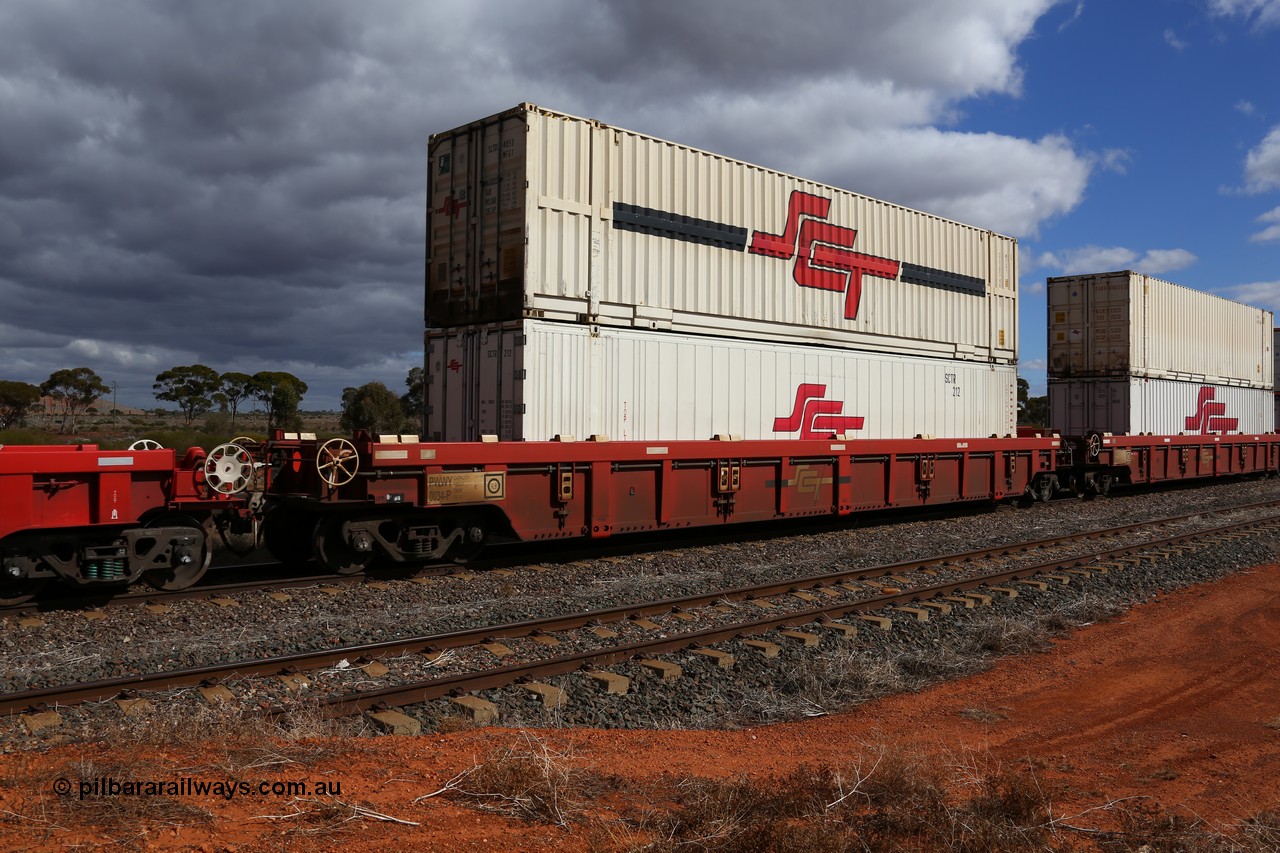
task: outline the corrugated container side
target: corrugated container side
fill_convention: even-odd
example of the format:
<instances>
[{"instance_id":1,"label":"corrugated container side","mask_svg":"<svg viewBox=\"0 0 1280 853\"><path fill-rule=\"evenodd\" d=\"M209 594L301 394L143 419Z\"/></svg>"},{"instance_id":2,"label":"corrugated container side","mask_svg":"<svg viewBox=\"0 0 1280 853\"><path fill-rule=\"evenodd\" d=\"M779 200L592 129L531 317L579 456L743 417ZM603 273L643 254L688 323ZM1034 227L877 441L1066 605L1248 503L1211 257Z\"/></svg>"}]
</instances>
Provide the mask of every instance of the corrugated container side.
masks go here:
<instances>
[{"instance_id":1,"label":"corrugated container side","mask_svg":"<svg viewBox=\"0 0 1280 853\"><path fill-rule=\"evenodd\" d=\"M941 357L1010 362L1016 361L1016 241L1001 235L670 142L527 105L431 138L427 325L436 328L528 318L691 333L846 346Z\"/></svg>"},{"instance_id":2,"label":"corrugated container side","mask_svg":"<svg viewBox=\"0 0 1280 853\"><path fill-rule=\"evenodd\" d=\"M749 439L802 438L845 433L857 438L905 438L919 434L963 438L1012 434L1016 418L1016 369L1012 366L839 350L825 347L760 343L734 339L590 327L544 321L430 332L427 336L428 407L426 435L430 440L463 441L494 433L504 440L547 440L558 434L610 436L614 440L663 440L706 439L716 434L734 434Z\"/></svg>"},{"instance_id":3,"label":"corrugated container side","mask_svg":"<svg viewBox=\"0 0 1280 853\"><path fill-rule=\"evenodd\" d=\"M1053 278L1048 279L1049 373L1053 378L1137 376L1258 388L1274 387L1273 313L1133 272L1125 271Z\"/></svg>"},{"instance_id":4,"label":"corrugated container side","mask_svg":"<svg viewBox=\"0 0 1280 853\"><path fill-rule=\"evenodd\" d=\"M1122 434L1154 433L1158 435L1266 433L1274 431L1274 398L1271 390L1138 377L1053 380L1049 382L1050 421L1053 429L1067 435L1080 435L1092 431Z\"/></svg>"}]
</instances>

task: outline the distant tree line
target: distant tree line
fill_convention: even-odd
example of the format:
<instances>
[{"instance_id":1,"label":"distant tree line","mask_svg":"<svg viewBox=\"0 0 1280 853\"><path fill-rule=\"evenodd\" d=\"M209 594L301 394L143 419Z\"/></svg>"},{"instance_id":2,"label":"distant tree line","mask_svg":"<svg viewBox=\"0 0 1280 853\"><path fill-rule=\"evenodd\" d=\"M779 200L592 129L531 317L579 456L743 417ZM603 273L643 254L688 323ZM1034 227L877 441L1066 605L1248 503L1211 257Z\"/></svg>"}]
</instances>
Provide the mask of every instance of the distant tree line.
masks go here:
<instances>
[{"instance_id":1,"label":"distant tree line","mask_svg":"<svg viewBox=\"0 0 1280 853\"><path fill-rule=\"evenodd\" d=\"M298 429L302 425L298 410L302 398L308 390L307 384L293 374L277 371L264 371L252 375L236 372L222 374L202 364L175 367L157 375L153 388L156 399L176 404L184 416L186 426L190 426L196 417L206 414L216 406L230 414L232 432L236 427L236 419L243 402L252 399L262 403L266 409L268 434L277 429Z\"/></svg>"},{"instance_id":2,"label":"distant tree line","mask_svg":"<svg viewBox=\"0 0 1280 853\"><path fill-rule=\"evenodd\" d=\"M301 379L287 372L265 371L251 375L234 372L222 374L204 365L177 366L157 375L153 387L156 399L177 404L188 427L197 416L207 414L216 406L231 413L231 430L244 401L252 399L262 403L266 410L269 432L277 428L298 428L302 423L297 409L308 387ZM96 372L86 366L55 371L47 380L38 386L18 381L0 380L0 429L9 429L21 424L45 396L53 401L60 433L75 432L80 417L99 399L112 390Z\"/></svg>"},{"instance_id":3,"label":"distant tree line","mask_svg":"<svg viewBox=\"0 0 1280 853\"><path fill-rule=\"evenodd\" d=\"M203 364L173 367L157 375L153 387L155 399L176 404L188 428L196 418L218 409L230 414L232 432L236 427L236 419L246 401L253 400L264 405L268 430L301 428L299 405L309 386L295 375L280 371L263 371L252 375L236 372L221 373ZM88 366L58 370L38 386L23 382L0 379L0 431L21 425L44 397L53 399L61 433L75 432L80 417L98 400L112 389ZM422 367L411 368L406 379L407 392L398 397L381 382L371 382L357 388L349 387L343 390L341 424L347 430L364 429L372 433L418 432L423 407L424 379Z\"/></svg>"}]
</instances>

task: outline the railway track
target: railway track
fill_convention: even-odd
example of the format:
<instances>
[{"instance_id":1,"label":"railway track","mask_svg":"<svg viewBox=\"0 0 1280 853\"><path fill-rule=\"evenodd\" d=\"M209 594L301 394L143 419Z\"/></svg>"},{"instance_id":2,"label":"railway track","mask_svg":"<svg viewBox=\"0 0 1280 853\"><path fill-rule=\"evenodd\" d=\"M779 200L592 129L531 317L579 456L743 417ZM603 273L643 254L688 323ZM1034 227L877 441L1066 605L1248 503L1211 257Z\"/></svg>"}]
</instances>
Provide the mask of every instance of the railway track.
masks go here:
<instances>
[{"instance_id":1,"label":"railway track","mask_svg":"<svg viewBox=\"0 0 1280 853\"><path fill-rule=\"evenodd\" d=\"M451 696L582 670L599 672L621 661L643 658L658 672L669 671L658 656L694 647L716 656L715 644L790 630L784 637L810 645L816 643L815 635L793 629L807 625L852 637L859 626L887 627L893 619L927 620L932 615L989 603L992 596L1016 596L1019 591L1068 583L1144 561L1155 561L1233 537L1243 537L1280 527L1278 500L1224 510L1173 517L1158 522L1164 529L1207 516L1255 510L1257 517L1120 545L1114 540L1139 528L1150 529L1152 522L877 566L860 568L541 619L286 656L29 690L0 697L0 712L20 714L84 702L121 698L133 702L139 694L194 686L234 699L225 684L256 677L277 676L291 691L309 685L315 671L330 669L360 674L363 682L389 675L387 663L407 659L415 662L396 684L353 690L337 685L318 699L325 713L333 716ZM1045 559L1048 551L1066 548L1072 552ZM284 703L269 705L269 713L285 713ZM771 641L754 639L765 654ZM1080 551L1080 542L1105 545Z\"/></svg>"}]
</instances>

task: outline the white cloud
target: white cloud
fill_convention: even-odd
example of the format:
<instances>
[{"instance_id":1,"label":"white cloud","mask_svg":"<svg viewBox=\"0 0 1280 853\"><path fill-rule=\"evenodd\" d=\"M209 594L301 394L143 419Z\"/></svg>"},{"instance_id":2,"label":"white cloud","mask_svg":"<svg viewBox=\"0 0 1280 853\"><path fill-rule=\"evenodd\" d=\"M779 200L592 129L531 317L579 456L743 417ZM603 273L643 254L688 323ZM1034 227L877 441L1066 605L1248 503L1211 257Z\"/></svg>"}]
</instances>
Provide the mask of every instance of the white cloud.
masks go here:
<instances>
[{"instance_id":1,"label":"white cloud","mask_svg":"<svg viewBox=\"0 0 1280 853\"><path fill-rule=\"evenodd\" d=\"M1234 109L1246 116L1252 116L1256 114L1258 108L1251 102L1243 99L1234 104Z\"/></svg>"},{"instance_id":2,"label":"white cloud","mask_svg":"<svg viewBox=\"0 0 1280 853\"><path fill-rule=\"evenodd\" d=\"M1136 265L1138 270L1151 274L1156 274L1174 271L1188 267L1195 263L1197 258L1192 252L1180 249L1149 249Z\"/></svg>"},{"instance_id":3,"label":"white cloud","mask_svg":"<svg viewBox=\"0 0 1280 853\"><path fill-rule=\"evenodd\" d=\"M1040 267L1058 270L1062 274L1069 275L1130 269L1150 275L1159 275L1188 267L1198 259L1194 254L1184 249L1152 249L1142 253L1123 247L1104 247L1091 245L1083 247L1042 254L1037 260Z\"/></svg>"},{"instance_id":4,"label":"white cloud","mask_svg":"<svg viewBox=\"0 0 1280 853\"><path fill-rule=\"evenodd\" d=\"M1280 206L1258 217L1258 221L1264 223L1273 223L1259 232L1250 237L1251 242L1263 242L1280 241Z\"/></svg>"},{"instance_id":5,"label":"white cloud","mask_svg":"<svg viewBox=\"0 0 1280 853\"><path fill-rule=\"evenodd\" d=\"M1017 236L1035 234L1042 221L1073 209L1081 199L1092 169L1089 162L1074 151L1064 137L1053 135L1034 141L993 134L958 133L931 128L904 128L865 130L848 126L830 135L829 144L788 165L786 170L805 175L825 175L828 182L968 223Z\"/></svg>"},{"instance_id":6,"label":"white cloud","mask_svg":"<svg viewBox=\"0 0 1280 853\"><path fill-rule=\"evenodd\" d=\"M1268 190L1280 188L1280 124L1272 129L1262 141L1245 156L1245 191L1251 193L1260 193Z\"/></svg>"},{"instance_id":7,"label":"white cloud","mask_svg":"<svg viewBox=\"0 0 1280 853\"><path fill-rule=\"evenodd\" d=\"M1164 41L1175 50L1180 52L1184 50L1188 47L1188 43L1178 37L1174 30L1166 28L1163 33Z\"/></svg>"},{"instance_id":8,"label":"white cloud","mask_svg":"<svg viewBox=\"0 0 1280 853\"><path fill-rule=\"evenodd\" d=\"M152 371L159 373L174 365L196 362L195 353L143 345L142 346L92 339L77 339L70 342L65 348L68 360L77 362L92 361L95 365L144 372Z\"/></svg>"},{"instance_id":9,"label":"white cloud","mask_svg":"<svg viewBox=\"0 0 1280 853\"><path fill-rule=\"evenodd\" d=\"M1093 158L1098 168L1105 171L1123 175L1127 173L1128 165L1132 159L1132 152L1128 149L1107 149Z\"/></svg>"},{"instance_id":10,"label":"white cloud","mask_svg":"<svg viewBox=\"0 0 1280 853\"><path fill-rule=\"evenodd\" d=\"M1212 13L1219 16L1242 17L1251 22L1255 29L1263 29L1271 26L1280 25L1280 0L1210 0L1210 9Z\"/></svg>"},{"instance_id":11,"label":"white cloud","mask_svg":"<svg viewBox=\"0 0 1280 853\"><path fill-rule=\"evenodd\" d=\"M1082 17L1085 7L1084 0L1077 0L1075 8L1071 16L1059 25L1058 32L1063 32L1078 21Z\"/></svg>"},{"instance_id":12,"label":"white cloud","mask_svg":"<svg viewBox=\"0 0 1280 853\"><path fill-rule=\"evenodd\" d=\"M1231 297L1247 304L1268 307L1274 310L1280 307L1280 280L1275 281L1257 282L1237 286L1227 289Z\"/></svg>"}]
</instances>

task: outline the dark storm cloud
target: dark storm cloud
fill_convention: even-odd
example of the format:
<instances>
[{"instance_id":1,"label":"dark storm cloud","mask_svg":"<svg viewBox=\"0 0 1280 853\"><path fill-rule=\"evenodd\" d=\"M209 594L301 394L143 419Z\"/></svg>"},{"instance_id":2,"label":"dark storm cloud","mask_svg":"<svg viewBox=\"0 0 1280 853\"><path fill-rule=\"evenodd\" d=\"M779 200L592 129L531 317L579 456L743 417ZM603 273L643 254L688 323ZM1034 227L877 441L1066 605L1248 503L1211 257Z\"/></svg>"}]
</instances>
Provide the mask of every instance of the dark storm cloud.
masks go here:
<instances>
[{"instance_id":1,"label":"dark storm cloud","mask_svg":"<svg viewBox=\"0 0 1280 853\"><path fill-rule=\"evenodd\" d=\"M279 369L286 360L302 372L330 363L355 374L389 349L370 352L370 330L376 330L405 365L384 380L398 384L420 339L423 188L422 154L431 120L413 86L360 43L376 29L351 14L353 4L176 5L126 2L107 4L46 3L0 11L0 98L6 129L0 136L0 274L10 295L4 321L13 327L43 329L47 361L16 352L32 344L9 334L0 340L10 374L15 363L28 363L34 383L78 357L93 356L95 370L128 386L136 403L147 404L154 372L198 360L219 369ZM318 390L316 404L332 406L344 381Z\"/></svg>"},{"instance_id":2,"label":"dark storm cloud","mask_svg":"<svg viewBox=\"0 0 1280 853\"><path fill-rule=\"evenodd\" d=\"M428 3L326 1L180 4L147 0L0 4L0 377L40 382L56 369L86 364L120 386L120 402L151 406L154 374L179 364L205 363L221 371L291 370L313 386L304 406L336 406L342 386L378 379L397 389L420 351L426 143L430 134L529 100L853 187L860 175L852 151L876 145L875 134L937 123L952 100L974 93L1016 91L1015 47L1051 0L913 0L676 2L444 0ZM1036 143L1000 138L1029 157L1028 171L1046 171ZM879 158L875 167L885 181L922 171ZM962 184L939 203L981 203L982 192ZM1069 186L1061 199L1027 212L1031 224L1071 203Z\"/></svg>"}]
</instances>

